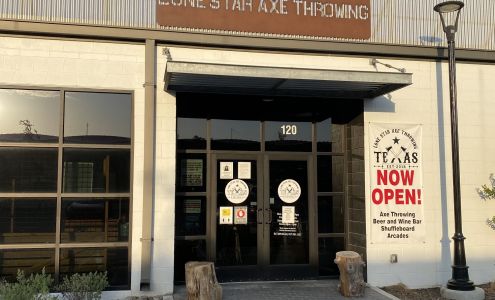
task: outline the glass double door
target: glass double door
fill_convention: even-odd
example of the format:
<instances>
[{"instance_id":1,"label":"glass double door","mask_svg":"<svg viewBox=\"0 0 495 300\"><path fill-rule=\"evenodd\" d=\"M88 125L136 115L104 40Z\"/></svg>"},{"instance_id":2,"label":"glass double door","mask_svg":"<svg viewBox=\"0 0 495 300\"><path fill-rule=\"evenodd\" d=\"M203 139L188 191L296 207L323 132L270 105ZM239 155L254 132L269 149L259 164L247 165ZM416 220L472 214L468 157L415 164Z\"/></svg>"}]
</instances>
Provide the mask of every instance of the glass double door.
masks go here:
<instances>
[{"instance_id":1,"label":"glass double door","mask_svg":"<svg viewBox=\"0 0 495 300\"><path fill-rule=\"evenodd\" d=\"M217 275L221 281L266 280L286 280L312 278L317 276L316 268L313 263L312 246L314 242L311 237L314 225L309 218L314 207L312 200L311 156L307 155L277 155L273 154L247 155L226 155L214 154L212 162L213 201L212 232L213 237L211 247L212 258L218 268Z\"/></svg>"}]
</instances>

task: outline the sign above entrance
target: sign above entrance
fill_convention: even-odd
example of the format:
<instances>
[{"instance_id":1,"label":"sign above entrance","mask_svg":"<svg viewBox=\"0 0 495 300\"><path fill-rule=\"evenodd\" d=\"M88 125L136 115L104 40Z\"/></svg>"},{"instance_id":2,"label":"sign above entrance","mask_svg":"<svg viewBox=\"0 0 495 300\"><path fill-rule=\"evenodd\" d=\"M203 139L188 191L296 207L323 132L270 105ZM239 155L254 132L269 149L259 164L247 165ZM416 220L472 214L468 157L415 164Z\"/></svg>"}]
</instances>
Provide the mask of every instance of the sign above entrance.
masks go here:
<instances>
[{"instance_id":1,"label":"sign above entrance","mask_svg":"<svg viewBox=\"0 0 495 300\"><path fill-rule=\"evenodd\" d=\"M159 25L169 28L215 30L221 31L298 36L359 39L369 39L371 35L371 11L370 0L157 0L157 21Z\"/></svg>"},{"instance_id":2,"label":"sign above entrance","mask_svg":"<svg viewBox=\"0 0 495 300\"><path fill-rule=\"evenodd\" d=\"M239 179L236 179L232 180L226 185L225 190L225 195L227 199L228 200L232 203L235 204L239 204L243 202L248 198L249 192L249 188L245 181Z\"/></svg>"},{"instance_id":3,"label":"sign above entrance","mask_svg":"<svg viewBox=\"0 0 495 300\"><path fill-rule=\"evenodd\" d=\"M279 184L278 189L278 195L283 202L288 203L292 203L296 202L299 198L301 194L301 190L300 186L297 181L296 181L292 179L286 179Z\"/></svg>"}]
</instances>

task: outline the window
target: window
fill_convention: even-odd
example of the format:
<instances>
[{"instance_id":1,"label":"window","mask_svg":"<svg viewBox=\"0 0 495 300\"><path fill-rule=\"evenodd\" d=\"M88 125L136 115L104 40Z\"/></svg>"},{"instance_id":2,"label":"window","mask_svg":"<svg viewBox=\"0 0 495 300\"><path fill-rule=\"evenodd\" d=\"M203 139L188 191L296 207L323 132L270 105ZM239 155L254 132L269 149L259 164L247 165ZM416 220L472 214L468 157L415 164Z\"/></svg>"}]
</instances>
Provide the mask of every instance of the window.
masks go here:
<instances>
[{"instance_id":1,"label":"window","mask_svg":"<svg viewBox=\"0 0 495 300\"><path fill-rule=\"evenodd\" d=\"M3 247L0 251L0 275L10 281L14 280L22 258L22 268L27 274L39 272L45 267L46 272L61 277L78 272L107 271L111 288L129 288L130 213L131 201L130 195L131 161L132 95L128 93L86 92L50 90L0 89L0 243ZM56 243L58 236L61 243Z\"/></svg>"}]
</instances>

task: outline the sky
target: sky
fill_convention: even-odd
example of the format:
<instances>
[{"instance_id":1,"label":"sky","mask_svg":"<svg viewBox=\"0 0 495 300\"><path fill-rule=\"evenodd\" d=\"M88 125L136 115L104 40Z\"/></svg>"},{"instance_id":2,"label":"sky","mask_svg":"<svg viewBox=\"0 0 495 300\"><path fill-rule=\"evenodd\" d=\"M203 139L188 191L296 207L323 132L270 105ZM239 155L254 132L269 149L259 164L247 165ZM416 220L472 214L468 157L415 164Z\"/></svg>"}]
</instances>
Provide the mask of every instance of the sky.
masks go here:
<instances>
[{"instance_id":1,"label":"sky","mask_svg":"<svg viewBox=\"0 0 495 300\"><path fill-rule=\"evenodd\" d=\"M83 135L108 135L130 137L131 127L131 95L127 94L67 92L65 107L65 126L64 130L66 136ZM60 95L59 91L45 91L0 89L0 134L20 133L24 132L24 126L18 123L22 120L29 120L38 134L57 135L59 130Z\"/></svg>"}]
</instances>

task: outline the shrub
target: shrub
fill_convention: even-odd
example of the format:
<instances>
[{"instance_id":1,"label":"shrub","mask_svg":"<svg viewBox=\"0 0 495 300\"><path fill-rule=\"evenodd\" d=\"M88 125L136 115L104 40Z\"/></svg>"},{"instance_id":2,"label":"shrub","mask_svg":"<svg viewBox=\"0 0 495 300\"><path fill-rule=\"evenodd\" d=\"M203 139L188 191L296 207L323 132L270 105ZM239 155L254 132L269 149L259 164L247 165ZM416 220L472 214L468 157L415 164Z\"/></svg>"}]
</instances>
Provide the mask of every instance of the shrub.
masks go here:
<instances>
[{"instance_id":1,"label":"shrub","mask_svg":"<svg viewBox=\"0 0 495 300\"><path fill-rule=\"evenodd\" d=\"M56 289L61 292L64 298L70 300L88 300L101 299L101 293L108 286L107 275L106 271L103 273L96 272L92 273L80 274L76 273L69 277L64 277L63 281L62 281Z\"/></svg>"},{"instance_id":2,"label":"shrub","mask_svg":"<svg viewBox=\"0 0 495 300\"><path fill-rule=\"evenodd\" d=\"M485 200L490 199L495 199L495 178L494 174L490 174L489 178L491 185L490 187L486 185L482 185L481 189L478 189L478 192L481 198ZM491 216L493 217L487 219L486 222L488 226L495 230L495 216Z\"/></svg>"},{"instance_id":3,"label":"shrub","mask_svg":"<svg viewBox=\"0 0 495 300\"><path fill-rule=\"evenodd\" d=\"M4 281L0 283L0 299L5 300L34 300L56 299L49 295L49 288L53 282L53 278L49 275L45 274L45 270L44 268L41 274L32 274L28 277L25 277L24 272L18 269L17 278L17 282L13 283L9 283Z\"/></svg>"}]
</instances>

